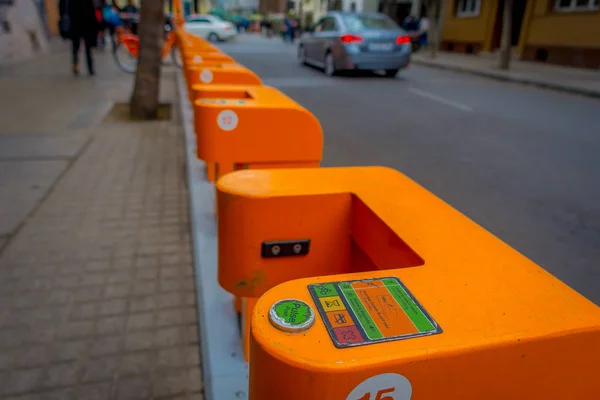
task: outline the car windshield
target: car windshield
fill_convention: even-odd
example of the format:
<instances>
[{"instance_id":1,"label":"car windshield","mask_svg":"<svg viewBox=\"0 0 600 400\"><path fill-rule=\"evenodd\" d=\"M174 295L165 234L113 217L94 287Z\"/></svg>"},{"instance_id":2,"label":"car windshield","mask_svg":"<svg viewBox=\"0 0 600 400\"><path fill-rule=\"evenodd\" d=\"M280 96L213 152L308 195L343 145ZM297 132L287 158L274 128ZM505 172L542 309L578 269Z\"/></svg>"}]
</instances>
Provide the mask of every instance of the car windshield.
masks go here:
<instances>
[{"instance_id":1,"label":"car windshield","mask_svg":"<svg viewBox=\"0 0 600 400\"><path fill-rule=\"evenodd\" d=\"M399 27L395 22L388 18L370 15L362 15L347 15L343 17L345 25L347 26L349 30L354 32L368 30L395 30L399 28Z\"/></svg>"}]
</instances>

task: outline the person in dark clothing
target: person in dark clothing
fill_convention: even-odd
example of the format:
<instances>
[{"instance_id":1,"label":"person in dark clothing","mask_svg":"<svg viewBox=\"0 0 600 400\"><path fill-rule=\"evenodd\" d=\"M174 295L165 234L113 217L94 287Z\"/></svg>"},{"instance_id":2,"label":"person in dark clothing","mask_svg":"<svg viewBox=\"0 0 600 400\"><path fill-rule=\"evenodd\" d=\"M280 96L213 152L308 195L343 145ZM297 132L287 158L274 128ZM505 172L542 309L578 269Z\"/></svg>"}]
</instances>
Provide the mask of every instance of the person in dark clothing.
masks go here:
<instances>
[{"instance_id":1,"label":"person in dark clothing","mask_svg":"<svg viewBox=\"0 0 600 400\"><path fill-rule=\"evenodd\" d=\"M94 75L94 69L92 53L92 48L96 46L99 24L96 15L96 9L94 0L59 0L59 10L60 16L68 15L70 22L70 29L68 33L68 37L72 42L72 70L75 75L79 74L78 62L78 58L81 41L84 41L87 65L89 75Z\"/></svg>"}]
</instances>

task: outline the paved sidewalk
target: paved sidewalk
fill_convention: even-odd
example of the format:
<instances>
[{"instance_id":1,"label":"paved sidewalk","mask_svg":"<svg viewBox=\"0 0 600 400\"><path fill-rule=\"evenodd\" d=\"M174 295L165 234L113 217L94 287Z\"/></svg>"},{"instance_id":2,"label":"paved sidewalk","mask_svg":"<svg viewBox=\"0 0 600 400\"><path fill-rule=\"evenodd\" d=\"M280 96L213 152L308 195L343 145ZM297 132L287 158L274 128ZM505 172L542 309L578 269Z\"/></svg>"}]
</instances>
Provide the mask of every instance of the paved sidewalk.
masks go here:
<instances>
[{"instance_id":1,"label":"paved sidewalk","mask_svg":"<svg viewBox=\"0 0 600 400\"><path fill-rule=\"evenodd\" d=\"M498 63L496 57L483 55L479 56L440 52L435 59L431 58L427 50L423 51L414 55L412 60L414 64L474 74L500 80L526 84L593 97L600 98L600 71L594 70L556 66L539 63L512 60L510 71L502 71L497 67Z\"/></svg>"},{"instance_id":2,"label":"paved sidewalk","mask_svg":"<svg viewBox=\"0 0 600 400\"><path fill-rule=\"evenodd\" d=\"M127 101L132 87L132 76L117 70L109 54L98 54L96 78L70 76L68 50L62 46L61 51L0 71L0 207L6 212L0 213L0 260L0 399L202 399L195 292L192 263L182 134L175 107L172 121L135 123L103 121L104 115L115 101ZM175 73L167 68L163 75L162 101L176 102Z\"/></svg>"}]
</instances>

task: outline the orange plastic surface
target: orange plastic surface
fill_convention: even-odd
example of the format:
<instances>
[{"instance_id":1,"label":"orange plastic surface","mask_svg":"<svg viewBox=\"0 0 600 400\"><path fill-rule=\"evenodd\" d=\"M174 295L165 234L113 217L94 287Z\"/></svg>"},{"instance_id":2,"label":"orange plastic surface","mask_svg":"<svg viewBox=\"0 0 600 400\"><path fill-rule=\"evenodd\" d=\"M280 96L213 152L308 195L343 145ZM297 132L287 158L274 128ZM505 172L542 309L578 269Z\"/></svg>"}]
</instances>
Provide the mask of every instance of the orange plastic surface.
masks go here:
<instances>
[{"instance_id":1,"label":"orange plastic surface","mask_svg":"<svg viewBox=\"0 0 600 400\"><path fill-rule=\"evenodd\" d=\"M190 52L186 53L185 62L187 67L200 67L206 64L211 64L211 65L223 63L234 63L233 58L223 53L218 52L214 51L207 51L205 52Z\"/></svg>"},{"instance_id":2,"label":"orange plastic surface","mask_svg":"<svg viewBox=\"0 0 600 400\"><path fill-rule=\"evenodd\" d=\"M226 175L217 182L218 196L219 284L237 296L260 297L252 315L250 370L250 400L279 399L293 400L322 399L375 400L377 395L386 400L387 387L377 387L354 398L348 397L353 388L369 378L386 373L400 374L409 380L413 396L397 399L596 399L600 398L600 309L502 241L399 172L383 167L340 168L240 171ZM300 335L275 330L267 318L270 307L279 300L295 298L317 308L307 289L308 284L384 277L398 277L444 331L440 334L346 348L335 347L319 314L313 327ZM261 244L265 241L311 239L309 254L297 257L261 258Z\"/></svg>"},{"instance_id":3,"label":"orange plastic surface","mask_svg":"<svg viewBox=\"0 0 600 400\"><path fill-rule=\"evenodd\" d=\"M239 64L226 62L222 63L207 63L197 66L191 66L186 69L186 77L188 85L190 88L196 85L236 84L237 85L261 85L262 83L259 77L253 72ZM203 72L208 78L202 78Z\"/></svg>"},{"instance_id":4,"label":"orange plastic surface","mask_svg":"<svg viewBox=\"0 0 600 400\"><path fill-rule=\"evenodd\" d=\"M204 39L189 33L184 30L178 30L177 33L178 44L182 50L186 53L190 51L210 51L219 52L219 49Z\"/></svg>"},{"instance_id":5,"label":"orange plastic surface","mask_svg":"<svg viewBox=\"0 0 600 400\"><path fill-rule=\"evenodd\" d=\"M323 142L322 132L319 122L310 112L276 89L267 86L219 85L197 85L193 87L194 94L194 118L198 157L204 161L217 163L217 178L234 170L240 169L318 166L321 159Z\"/></svg>"}]
</instances>

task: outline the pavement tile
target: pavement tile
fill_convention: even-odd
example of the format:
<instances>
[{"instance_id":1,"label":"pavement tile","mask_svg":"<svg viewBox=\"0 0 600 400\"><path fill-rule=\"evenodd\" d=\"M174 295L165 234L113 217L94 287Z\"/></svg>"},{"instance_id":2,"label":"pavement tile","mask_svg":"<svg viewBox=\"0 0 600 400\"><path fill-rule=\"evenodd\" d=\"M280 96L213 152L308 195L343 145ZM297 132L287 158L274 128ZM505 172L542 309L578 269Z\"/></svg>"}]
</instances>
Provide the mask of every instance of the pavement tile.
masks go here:
<instances>
[{"instance_id":1,"label":"pavement tile","mask_svg":"<svg viewBox=\"0 0 600 400\"><path fill-rule=\"evenodd\" d=\"M198 349L196 345L185 345L176 347L161 349L158 354L158 367L161 368L186 367L196 366L200 364Z\"/></svg>"},{"instance_id":2,"label":"pavement tile","mask_svg":"<svg viewBox=\"0 0 600 400\"><path fill-rule=\"evenodd\" d=\"M116 400L143 400L152 398L152 378L150 374L146 375L129 377L124 377L117 382L116 393ZM164 378L158 378L162 380Z\"/></svg>"},{"instance_id":3,"label":"pavement tile","mask_svg":"<svg viewBox=\"0 0 600 400\"><path fill-rule=\"evenodd\" d=\"M83 385L79 386L75 392L75 399L96 400L104 400L112 398L113 382L102 382L100 383L95 383L87 385Z\"/></svg>"},{"instance_id":4,"label":"pavement tile","mask_svg":"<svg viewBox=\"0 0 600 400\"><path fill-rule=\"evenodd\" d=\"M82 368L82 364L78 362L67 362L69 363L55 364L45 368L46 376L43 385L45 388L51 387L68 386L77 383Z\"/></svg>"},{"instance_id":5,"label":"pavement tile","mask_svg":"<svg viewBox=\"0 0 600 400\"><path fill-rule=\"evenodd\" d=\"M12 394L16 394L36 390L41 388L45 378L46 372L44 368L32 368L30 369L17 369L9 371L4 378L0 391L5 395Z\"/></svg>"},{"instance_id":6,"label":"pavement tile","mask_svg":"<svg viewBox=\"0 0 600 400\"><path fill-rule=\"evenodd\" d=\"M190 368L183 368L178 370L174 370L162 373L162 378L153 382L153 394L158 397L163 396L169 396L185 394L191 394L201 390L202 386L199 380L195 379L196 375L201 374L199 367L194 367Z\"/></svg>"},{"instance_id":7,"label":"pavement tile","mask_svg":"<svg viewBox=\"0 0 600 400\"><path fill-rule=\"evenodd\" d=\"M152 372L155 369L157 356L156 351L142 351L140 352L126 353L121 356L119 362L119 368L118 370L120 374L129 375L138 375Z\"/></svg>"},{"instance_id":8,"label":"pavement tile","mask_svg":"<svg viewBox=\"0 0 600 400\"><path fill-rule=\"evenodd\" d=\"M89 360L83 364L83 374L81 380L85 382L103 381L112 380L117 373L117 357L104 357Z\"/></svg>"},{"instance_id":9,"label":"pavement tile","mask_svg":"<svg viewBox=\"0 0 600 400\"><path fill-rule=\"evenodd\" d=\"M148 312L144 312L140 313L129 313L127 321L127 331L132 332L138 330L143 330L148 329L153 327L154 323L154 313Z\"/></svg>"}]
</instances>

